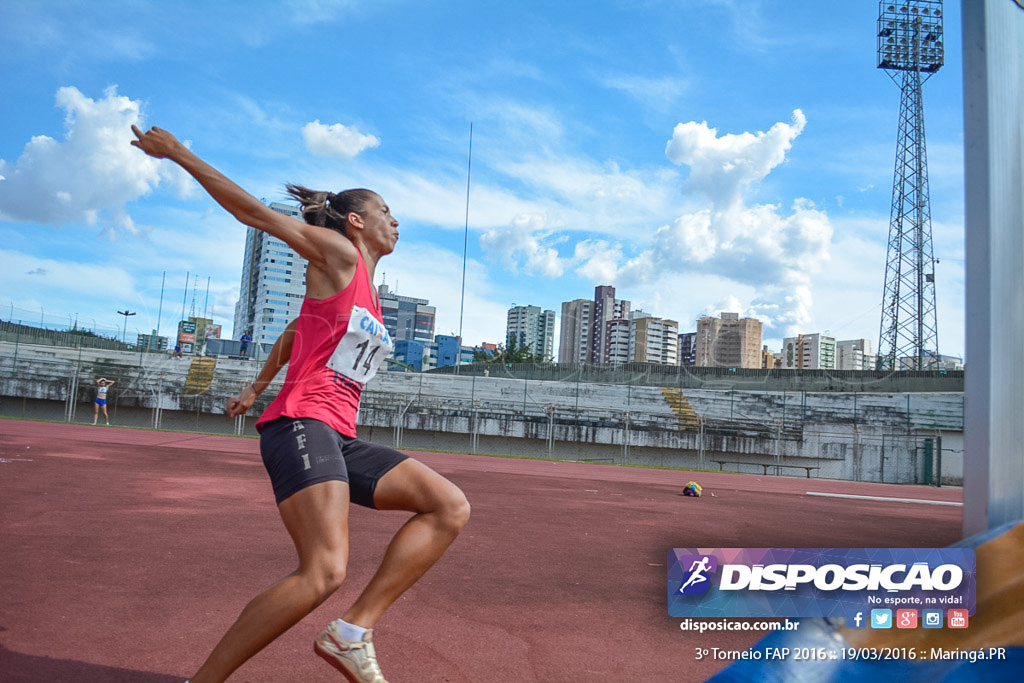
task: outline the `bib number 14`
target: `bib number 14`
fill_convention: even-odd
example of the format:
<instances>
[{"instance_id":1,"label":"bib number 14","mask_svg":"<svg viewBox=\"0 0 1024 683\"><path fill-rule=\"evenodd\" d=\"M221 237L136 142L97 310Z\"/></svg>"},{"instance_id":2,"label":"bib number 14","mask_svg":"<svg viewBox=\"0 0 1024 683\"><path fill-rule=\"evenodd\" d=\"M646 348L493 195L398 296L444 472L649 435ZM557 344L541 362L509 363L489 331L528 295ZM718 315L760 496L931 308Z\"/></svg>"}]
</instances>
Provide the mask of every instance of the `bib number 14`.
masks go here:
<instances>
[{"instance_id":1,"label":"bib number 14","mask_svg":"<svg viewBox=\"0 0 1024 683\"><path fill-rule=\"evenodd\" d=\"M372 342L368 339L356 345L358 353L351 369L354 372L360 372L360 364L362 364L362 371L367 372L372 370L374 366L373 361L376 354L383 347L379 344L373 344L368 353L366 353ZM363 359L365 355L365 362Z\"/></svg>"},{"instance_id":2,"label":"bib number 14","mask_svg":"<svg viewBox=\"0 0 1024 683\"><path fill-rule=\"evenodd\" d=\"M367 309L357 306L353 306L347 329L327 363L327 367L336 372L364 384L375 375L383 361L393 348L392 340L386 328Z\"/></svg>"}]
</instances>

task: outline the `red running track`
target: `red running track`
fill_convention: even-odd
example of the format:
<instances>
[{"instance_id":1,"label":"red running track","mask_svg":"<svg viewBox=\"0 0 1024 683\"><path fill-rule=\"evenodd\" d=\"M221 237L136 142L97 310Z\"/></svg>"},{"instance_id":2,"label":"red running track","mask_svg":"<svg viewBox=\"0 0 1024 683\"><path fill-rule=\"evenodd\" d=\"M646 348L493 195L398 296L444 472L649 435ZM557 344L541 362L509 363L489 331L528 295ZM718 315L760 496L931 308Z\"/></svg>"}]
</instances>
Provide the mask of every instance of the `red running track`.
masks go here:
<instances>
[{"instance_id":1,"label":"red running track","mask_svg":"<svg viewBox=\"0 0 1024 683\"><path fill-rule=\"evenodd\" d=\"M385 615L374 633L382 668L392 683L463 683L704 680L729 662L694 659L697 648L745 649L766 634L762 631L684 632L666 610L666 555L672 547L943 547L960 539L960 507L806 496L811 491L884 497L960 501L960 490L706 472L690 472L438 453L414 454L463 488L473 505L472 520L444 558ZM6 683L69 681L179 683L192 674L250 597L295 568L293 548L277 514L254 439L9 420L0 420L0 679ZM339 674L313 654L311 641L328 620L340 614L370 577L388 539L406 515L352 507L350 577L339 593L238 671L232 682L340 681ZM690 478L704 485L704 498L685 498L679 492Z\"/></svg>"}]
</instances>

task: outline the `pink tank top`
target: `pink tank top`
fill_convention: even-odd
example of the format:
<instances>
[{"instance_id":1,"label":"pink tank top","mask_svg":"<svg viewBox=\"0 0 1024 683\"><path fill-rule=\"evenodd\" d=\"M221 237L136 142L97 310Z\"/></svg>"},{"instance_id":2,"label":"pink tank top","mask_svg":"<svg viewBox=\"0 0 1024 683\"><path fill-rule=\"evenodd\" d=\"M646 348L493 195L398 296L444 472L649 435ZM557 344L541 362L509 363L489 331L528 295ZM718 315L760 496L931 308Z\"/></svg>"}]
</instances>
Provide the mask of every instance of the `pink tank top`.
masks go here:
<instances>
[{"instance_id":1,"label":"pink tank top","mask_svg":"<svg viewBox=\"0 0 1024 683\"><path fill-rule=\"evenodd\" d=\"M376 373L383 360L393 349L391 338L383 323L379 304L360 252L353 281L345 289L330 297L320 300L305 298L299 314L291 355L283 388L257 421L257 430L270 421L282 416L317 419L327 424L343 435L355 438L356 434L356 417L363 387Z\"/></svg>"}]
</instances>

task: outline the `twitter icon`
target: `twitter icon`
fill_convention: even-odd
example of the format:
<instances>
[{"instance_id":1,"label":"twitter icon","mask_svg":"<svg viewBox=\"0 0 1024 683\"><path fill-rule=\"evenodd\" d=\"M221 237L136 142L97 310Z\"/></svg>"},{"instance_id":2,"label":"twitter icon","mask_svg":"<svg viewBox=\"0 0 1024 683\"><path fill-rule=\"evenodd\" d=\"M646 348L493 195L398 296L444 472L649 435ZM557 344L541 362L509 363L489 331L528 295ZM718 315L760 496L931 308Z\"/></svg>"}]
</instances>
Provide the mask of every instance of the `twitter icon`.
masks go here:
<instances>
[{"instance_id":1,"label":"twitter icon","mask_svg":"<svg viewBox=\"0 0 1024 683\"><path fill-rule=\"evenodd\" d=\"M889 609L871 609L871 627L879 629L888 629L892 628L892 611Z\"/></svg>"}]
</instances>

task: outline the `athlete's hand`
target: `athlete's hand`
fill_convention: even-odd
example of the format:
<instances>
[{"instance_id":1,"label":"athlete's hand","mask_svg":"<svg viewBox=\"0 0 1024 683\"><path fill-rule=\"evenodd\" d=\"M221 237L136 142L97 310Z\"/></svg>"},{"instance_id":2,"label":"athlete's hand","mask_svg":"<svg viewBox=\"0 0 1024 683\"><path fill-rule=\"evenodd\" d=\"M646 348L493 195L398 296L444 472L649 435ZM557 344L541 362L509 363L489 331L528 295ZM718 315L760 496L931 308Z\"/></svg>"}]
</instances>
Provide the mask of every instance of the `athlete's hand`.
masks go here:
<instances>
[{"instance_id":1,"label":"athlete's hand","mask_svg":"<svg viewBox=\"0 0 1024 683\"><path fill-rule=\"evenodd\" d=\"M176 150L182 147L181 143L169 132L154 126L148 131L144 133L134 124L130 127L138 139L130 141L132 145L138 147L147 154L155 158L170 158Z\"/></svg>"},{"instance_id":2,"label":"athlete's hand","mask_svg":"<svg viewBox=\"0 0 1024 683\"><path fill-rule=\"evenodd\" d=\"M230 417L237 417L246 413L253 405L257 396L251 384L245 387L239 394L230 398L227 405L227 412Z\"/></svg>"}]
</instances>

